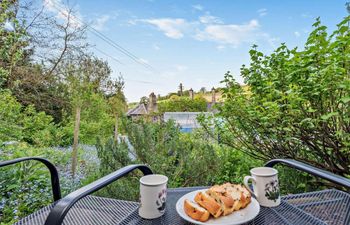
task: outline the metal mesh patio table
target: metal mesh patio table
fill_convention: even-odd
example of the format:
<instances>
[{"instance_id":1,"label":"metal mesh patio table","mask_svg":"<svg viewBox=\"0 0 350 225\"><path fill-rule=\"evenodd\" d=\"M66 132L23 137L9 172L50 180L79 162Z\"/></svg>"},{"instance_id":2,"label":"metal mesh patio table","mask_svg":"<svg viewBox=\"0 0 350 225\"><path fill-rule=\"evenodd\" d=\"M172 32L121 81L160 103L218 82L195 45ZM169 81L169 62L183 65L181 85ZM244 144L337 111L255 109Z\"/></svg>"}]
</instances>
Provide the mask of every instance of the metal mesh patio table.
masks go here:
<instances>
[{"instance_id":1,"label":"metal mesh patio table","mask_svg":"<svg viewBox=\"0 0 350 225\"><path fill-rule=\"evenodd\" d=\"M249 225L262 224L274 225L281 224L310 225L312 224L321 225L341 225L350 223L350 194L342 191L332 189L322 191L291 195L282 197L282 202L280 206L273 208L269 208L261 207L260 213ZM115 225L119 224L124 225L179 225L190 224L181 218L177 213L175 207L177 200L186 193L203 188L204 187L192 187L188 188L168 189L166 212L162 217L151 220L146 220L139 217L138 212L139 203L92 196L85 197L76 203L68 213L63 222L64 225ZM43 225L53 205L46 207L15 224L18 225Z\"/></svg>"}]
</instances>

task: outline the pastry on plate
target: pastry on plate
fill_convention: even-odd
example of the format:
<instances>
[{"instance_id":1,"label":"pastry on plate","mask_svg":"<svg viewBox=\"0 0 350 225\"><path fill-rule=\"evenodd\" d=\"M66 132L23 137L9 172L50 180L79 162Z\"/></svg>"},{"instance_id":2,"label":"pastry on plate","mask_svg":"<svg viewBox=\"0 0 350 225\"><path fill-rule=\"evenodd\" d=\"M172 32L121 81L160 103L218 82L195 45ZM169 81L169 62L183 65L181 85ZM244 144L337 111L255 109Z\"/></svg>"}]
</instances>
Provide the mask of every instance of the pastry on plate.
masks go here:
<instances>
[{"instance_id":1,"label":"pastry on plate","mask_svg":"<svg viewBox=\"0 0 350 225\"><path fill-rule=\"evenodd\" d=\"M241 184L236 184L227 183L220 185L215 185L205 191L197 193L194 198L195 203L186 199L184 203L184 207L186 214L195 220L203 222L208 220L211 214L215 218L228 215L234 212L244 208L251 202L251 195L249 191Z\"/></svg>"},{"instance_id":2,"label":"pastry on plate","mask_svg":"<svg viewBox=\"0 0 350 225\"><path fill-rule=\"evenodd\" d=\"M220 216L224 211L224 206L223 202L219 199L216 199L208 195L207 193L203 192L198 192L194 199L196 203L197 203L204 208L209 211L209 213L215 217L216 218Z\"/></svg>"},{"instance_id":3,"label":"pastry on plate","mask_svg":"<svg viewBox=\"0 0 350 225\"><path fill-rule=\"evenodd\" d=\"M195 203L186 199L184 202L184 207L185 213L193 219L199 221L204 222L208 220L210 216L210 214L207 210Z\"/></svg>"}]
</instances>

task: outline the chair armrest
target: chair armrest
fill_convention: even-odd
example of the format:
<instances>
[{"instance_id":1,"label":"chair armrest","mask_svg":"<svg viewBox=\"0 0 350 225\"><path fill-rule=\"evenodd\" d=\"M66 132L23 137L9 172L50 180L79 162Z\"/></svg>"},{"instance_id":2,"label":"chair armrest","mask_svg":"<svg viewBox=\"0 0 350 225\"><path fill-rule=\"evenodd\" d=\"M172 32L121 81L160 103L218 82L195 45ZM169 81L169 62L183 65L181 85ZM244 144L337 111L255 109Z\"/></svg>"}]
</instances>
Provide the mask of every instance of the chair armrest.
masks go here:
<instances>
[{"instance_id":1,"label":"chair armrest","mask_svg":"<svg viewBox=\"0 0 350 225\"><path fill-rule=\"evenodd\" d=\"M71 193L63 198L59 201L57 203L50 212L45 222L45 225L61 225L66 215L72 206L78 201L82 198L92 193L97 191L102 188L124 176L136 169L138 169L142 171L144 175L153 174L151 170L148 166L144 165L129 165L118 170L91 183Z\"/></svg>"},{"instance_id":2,"label":"chair armrest","mask_svg":"<svg viewBox=\"0 0 350 225\"><path fill-rule=\"evenodd\" d=\"M20 163L21 162L34 160L32 161L38 161L42 163L49 169L51 177L51 182L53 197L54 202L60 200L61 198L61 192L60 188L59 179L58 173L56 167L49 161L43 158L37 157L22 157L24 158L20 158L6 161L0 162L0 168L14 164Z\"/></svg>"},{"instance_id":3,"label":"chair armrest","mask_svg":"<svg viewBox=\"0 0 350 225\"><path fill-rule=\"evenodd\" d=\"M302 162L290 159L273 159L265 164L266 167L272 167L277 164L283 164L288 166L292 168L298 169L298 170L306 172L317 177L319 177L329 181L347 188L350 189L350 179L340 176L325 170L320 169Z\"/></svg>"}]
</instances>

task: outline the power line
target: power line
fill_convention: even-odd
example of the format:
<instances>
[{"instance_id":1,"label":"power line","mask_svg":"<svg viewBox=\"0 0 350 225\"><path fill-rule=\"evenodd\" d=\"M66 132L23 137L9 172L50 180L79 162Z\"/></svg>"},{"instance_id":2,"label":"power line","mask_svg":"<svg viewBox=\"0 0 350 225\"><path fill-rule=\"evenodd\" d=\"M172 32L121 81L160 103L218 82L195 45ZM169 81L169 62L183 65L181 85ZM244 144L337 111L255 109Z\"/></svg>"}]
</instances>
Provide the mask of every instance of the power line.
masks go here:
<instances>
[{"instance_id":1,"label":"power line","mask_svg":"<svg viewBox=\"0 0 350 225\"><path fill-rule=\"evenodd\" d=\"M137 63L142 65L149 69L150 69L154 72L160 73L154 67L147 63L143 61L140 60L142 59L138 57L133 54L129 51L119 45L112 40L108 37L100 32L94 28L90 26L86 25L95 35L99 37L107 43L108 43L114 47L119 51L126 55L130 58Z\"/></svg>"},{"instance_id":2,"label":"power line","mask_svg":"<svg viewBox=\"0 0 350 225\"><path fill-rule=\"evenodd\" d=\"M126 65L123 63L119 60L103 51L99 49L95 46L93 46L93 48L102 54L110 58L118 63L122 65Z\"/></svg>"},{"instance_id":3,"label":"power line","mask_svg":"<svg viewBox=\"0 0 350 225\"><path fill-rule=\"evenodd\" d=\"M96 50L108 57L109 57L115 61L120 64L124 65L126 65L114 57L97 48L98 47L94 46L95 50ZM159 84L157 83L141 80L137 80L124 78L124 80L132 82L147 84ZM159 85L161 85L160 83Z\"/></svg>"},{"instance_id":4,"label":"power line","mask_svg":"<svg viewBox=\"0 0 350 225\"><path fill-rule=\"evenodd\" d=\"M121 46L105 35L89 25L85 23L80 19L75 16L74 15L71 19L75 20L75 22L77 22L86 26L91 32L104 41L116 49L120 52L127 56L137 63L154 72L160 73L159 72L159 71L149 64L143 61L140 60L142 59L138 57L126 49ZM66 9L64 9L60 6L59 6L54 2L52 2L52 6L62 13L64 14L67 12L61 12Z\"/></svg>"}]
</instances>

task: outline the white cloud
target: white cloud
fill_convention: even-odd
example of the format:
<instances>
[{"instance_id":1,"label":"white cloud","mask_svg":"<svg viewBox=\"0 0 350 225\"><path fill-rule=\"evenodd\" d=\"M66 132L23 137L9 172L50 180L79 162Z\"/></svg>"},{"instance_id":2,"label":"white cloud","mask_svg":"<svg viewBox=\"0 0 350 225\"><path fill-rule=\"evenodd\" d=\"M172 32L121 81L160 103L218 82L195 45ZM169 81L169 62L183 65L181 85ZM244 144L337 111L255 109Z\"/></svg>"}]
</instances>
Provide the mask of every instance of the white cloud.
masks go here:
<instances>
[{"instance_id":1,"label":"white cloud","mask_svg":"<svg viewBox=\"0 0 350 225\"><path fill-rule=\"evenodd\" d=\"M221 24L223 23L221 19L218 17L217 17L210 15L209 11L208 13L207 11L205 15L199 17L199 21L204 24L213 24L213 23L217 24Z\"/></svg>"},{"instance_id":2,"label":"white cloud","mask_svg":"<svg viewBox=\"0 0 350 225\"><path fill-rule=\"evenodd\" d=\"M223 45L219 45L215 48L220 51L225 49L226 47Z\"/></svg>"},{"instance_id":3,"label":"white cloud","mask_svg":"<svg viewBox=\"0 0 350 225\"><path fill-rule=\"evenodd\" d=\"M154 44L153 43L153 48L158 51L158 50L162 49L158 46L160 45Z\"/></svg>"},{"instance_id":4,"label":"white cloud","mask_svg":"<svg viewBox=\"0 0 350 225\"><path fill-rule=\"evenodd\" d=\"M218 43L217 49L222 50L227 47L237 47L244 43L256 43L259 41L265 42L274 47L279 39L271 36L267 33L262 31L258 20L253 19L246 23L238 24L225 24L219 17L213 16L208 11L194 21L188 21L183 18L163 18L141 19L136 19L128 24L136 24L140 22L149 24L156 27L156 28L164 33L167 37L175 39L182 39L185 35L200 41L210 41ZM157 50L157 47L153 47Z\"/></svg>"},{"instance_id":5,"label":"white cloud","mask_svg":"<svg viewBox=\"0 0 350 225\"><path fill-rule=\"evenodd\" d=\"M301 17L306 18L312 18L312 15L310 13L306 12L307 13L303 13L302 12Z\"/></svg>"},{"instance_id":6,"label":"white cloud","mask_svg":"<svg viewBox=\"0 0 350 225\"><path fill-rule=\"evenodd\" d=\"M136 25L137 24L137 20L131 19L133 20L128 20L127 23L129 25Z\"/></svg>"},{"instance_id":7,"label":"white cloud","mask_svg":"<svg viewBox=\"0 0 350 225\"><path fill-rule=\"evenodd\" d=\"M199 5L201 4L195 4L197 5L193 5L192 8L196 9L194 10L202 11L204 9L203 6Z\"/></svg>"},{"instance_id":8,"label":"white cloud","mask_svg":"<svg viewBox=\"0 0 350 225\"><path fill-rule=\"evenodd\" d=\"M92 25L93 28L100 31L104 29L105 25L111 18L109 15L103 15L101 16L94 21Z\"/></svg>"},{"instance_id":9,"label":"white cloud","mask_svg":"<svg viewBox=\"0 0 350 225\"><path fill-rule=\"evenodd\" d=\"M69 17L70 21L70 23L72 27L80 27L83 25L82 22L82 17L79 11L74 11L74 13L67 8L62 2L61 0L43 0L43 4L46 9L50 12L54 13L55 14L57 18L67 21Z\"/></svg>"},{"instance_id":10,"label":"white cloud","mask_svg":"<svg viewBox=\"0 0 350 225\"><path fill-rule=\"evenodd\" d=\"M176 19L168 18L161 18L157 19L152 19L138 20L142 22L148 23L155 26L160 30L163 31L166 36L175 39L179 39L183 37L184 36L183 32L187 29L190 24L184 19L180 18L174 18Z\"/></svg>"},{"instance_id":11,"label":"white cloud","mask_svg":"<svg viewBox=\"0 0 350 225\"><path fill-rule=\"evenodd\" d=\"M173 79L177 77L175 76L179 75L175 72L173 71L166 71L164 72L163 72L159 75L163 78L168 79Z\"/></svg>"},{"instance_id":12,"label":"white cloud","mask_svg":"<svg viewBox=\"0 0 350 225\"><path fill-rule=\"evenodd\" d=\"M266 42L273 48L275 48L279 45L277 44L280 44L280 38L276 37L271 37L270 34L266 33L261 33L263 34L260 34L263 39L267 41Z\"/></svg>"},{"instance_id":13,"label":"white cloud","mask_svg":"<svg viewBox=\"0 0 350 225\"><path fill-rule=\"evenodd\" d=\"M262 17L267 15L267 9L266 8L262 8L258 10L257 9L257 13L260 14L258 15Z\"/></svg>"},{"instance_id":14,"label":"white cloud","mask_svg":"<svg viewBox=\"0 0 350 225\"><path fill-rule=\"evenodd\" d=\"M223 44L228 44L236 47L243 42L250 42L255 40L256 32L259 28L259 24L257 20L252 20L248 23L239 25L235 24L209 25L205 27L204 31L200 31L195 37L199 40L209 40L217 42Z\"/></svg>"},{"instance_id":15,"label":"white cloud","mask_svg":"<svg viewBox=\"0 0 350 225\"><path fill-rule=\"evenodd\" d=\"M182 72L188 69L188 67L184 65L175 65L175 67L178 72Z\"/></svg>"},{"instance_id":16,"label":"white cloud","mask_svg":"<svg viewBox=\"0 0 350 225\"><path fill-rule=\"evenodd\" d=\"M138 58L138 60L140 63L147 64L149 63L149 61L143 58Z\"/></svg>"},{"instance_id":17,"label":"white cloud","mask_svg":"<svg viewBox=\"0 0 350 225\"><path fill-rule=\"evenodd\" d=\"M297 31L295 31L294 34L297 38L300 37L300 33Z\"/></svg>"}]
</instances>

